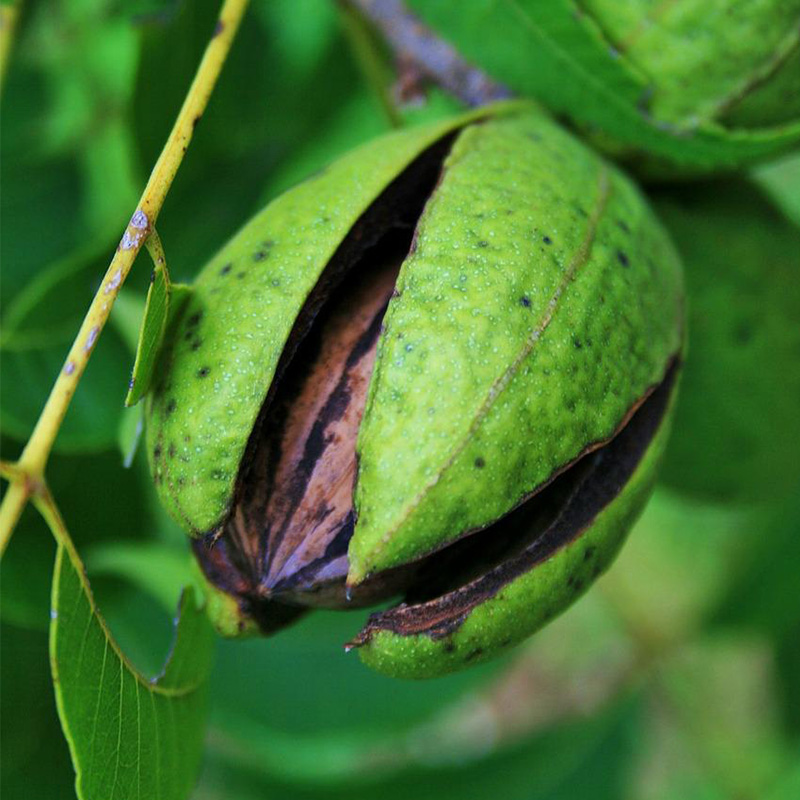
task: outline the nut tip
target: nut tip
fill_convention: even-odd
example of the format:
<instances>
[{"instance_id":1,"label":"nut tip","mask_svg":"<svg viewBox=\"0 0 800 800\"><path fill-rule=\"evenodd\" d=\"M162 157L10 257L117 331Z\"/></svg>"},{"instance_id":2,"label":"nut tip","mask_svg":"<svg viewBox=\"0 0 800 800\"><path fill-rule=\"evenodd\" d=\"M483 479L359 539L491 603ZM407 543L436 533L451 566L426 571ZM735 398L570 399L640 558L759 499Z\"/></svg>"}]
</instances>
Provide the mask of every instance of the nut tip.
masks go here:
<instances>
[{"instance_id":1,"label":"nut tip","mask_svg":"<svg viewBox=\"0 0 800 800\"><path fill-rule=\"evenodd\" d=\"M367 571L359 565L351 562L346 579L346 594L349 601L353 590L361 584L368 576Z\"/></svg>"}]
</instances>

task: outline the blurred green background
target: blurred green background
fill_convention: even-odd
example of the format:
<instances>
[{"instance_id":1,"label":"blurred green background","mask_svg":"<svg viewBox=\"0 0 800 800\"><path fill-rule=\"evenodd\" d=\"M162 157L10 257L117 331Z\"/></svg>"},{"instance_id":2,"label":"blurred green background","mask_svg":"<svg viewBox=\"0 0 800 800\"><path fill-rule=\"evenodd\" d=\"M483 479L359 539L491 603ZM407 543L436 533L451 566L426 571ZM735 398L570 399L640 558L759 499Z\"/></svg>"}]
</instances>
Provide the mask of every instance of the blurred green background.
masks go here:
<instances>
[{"instance_id":1,"label":"blurred green background","mask_svg":"<svg viewBox=\"0 0 800 800\"><path fill-rule=\"evenodd\" d=\"M218 643L204 768L194 798L408 797L425 798L749 798L800 798L800 490L796 474L777 498L708 501L661 486L616 565L579 604L505 661L427 684L391 681L371 673L340 647L359 627L358 615L317 614L273 640ZM3 459L18 456L176 114L214 23L217 2L75 0L27 4L3 90L0 126L0 310L0 418ZM360 73L334 3L312 0L276 0L253 4L158 222L173 280L189 280L207 258L267 199L349 147L388 128L377 100ZM141 454L125 467L139 413L122 408L150 269L144 254L135 267L70 409L48 470L51 486L87 566L101 610L137 667L156 675L169 648L177 580L187 566L184 536L159 508ZM56 715L46 651L53 538L33 510L27 510L0 568L1 617L0 794L5 798L71 797L74 775ZM755 178L789 217L800 223L800 157L758 169ZM435 94L426 107L407 111L409 119L435 115L454 105ZM800 351L787 368L798 375Z\"/></svg>"}]
</instances>

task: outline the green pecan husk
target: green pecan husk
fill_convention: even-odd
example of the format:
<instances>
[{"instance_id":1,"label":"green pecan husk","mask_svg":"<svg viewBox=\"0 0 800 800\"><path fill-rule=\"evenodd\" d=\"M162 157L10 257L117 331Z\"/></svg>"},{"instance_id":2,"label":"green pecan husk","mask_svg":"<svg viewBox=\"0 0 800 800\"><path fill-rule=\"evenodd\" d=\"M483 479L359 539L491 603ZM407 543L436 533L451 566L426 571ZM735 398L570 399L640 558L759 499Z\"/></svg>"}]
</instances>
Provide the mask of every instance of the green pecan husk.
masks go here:
<instances>
[{"instance_id":1,"label":"green pecan husk","mask_svg":"<svg viewBox=\"0 0 800 800\"><path fill-rule=\"evenodd\" d=\"M148 410L147 450L159 494L172 515L191 535L217 627L226 634L274 631L312 607L354 608L400 597L403 603L373 615L353 643L367 663L388 674L414 678L442 674L490 657L519 642L570 604L609 566L648 494L665 440L683 343L682 271L671 243L632 182L551 121L527 106L511 103L431 126L391 134L357 149L279 198L244 227L203 270L184 303L175 308Z\"/></svg>"}]
</instances>

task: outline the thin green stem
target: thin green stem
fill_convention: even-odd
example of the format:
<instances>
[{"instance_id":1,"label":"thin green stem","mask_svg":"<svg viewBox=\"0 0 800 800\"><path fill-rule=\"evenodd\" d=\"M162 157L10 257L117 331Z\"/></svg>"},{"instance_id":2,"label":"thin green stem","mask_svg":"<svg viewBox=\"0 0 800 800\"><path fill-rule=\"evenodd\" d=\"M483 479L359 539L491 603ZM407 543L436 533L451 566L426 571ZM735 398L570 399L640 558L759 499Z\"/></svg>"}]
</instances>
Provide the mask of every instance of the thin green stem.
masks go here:
<instances>
[{"instance_id":1,"label":"thin green stem","mask_svg":"<svg viewBox=\"0 0 800 800\"><path fill-rule=\"evenodd\" d=\"M31 490L25 478L12 482L7 491L0 506L0 559L4 553L10 540L11 535L31 495Z\"/></svg>"},{"instance_id":2,"label":"thin green stem","mask_svg":"<svg viewBox=\"0 0 800 800\"><path fill-rule=\"evenodd\" d=\"M361 12L348 2L340 2L339 6L341 22L355 59L366 81L378 100L390 125L395 128L403 127L403 120L392 97L391 86L392 77L379 43Z\"/></svg>"}]
</instances>

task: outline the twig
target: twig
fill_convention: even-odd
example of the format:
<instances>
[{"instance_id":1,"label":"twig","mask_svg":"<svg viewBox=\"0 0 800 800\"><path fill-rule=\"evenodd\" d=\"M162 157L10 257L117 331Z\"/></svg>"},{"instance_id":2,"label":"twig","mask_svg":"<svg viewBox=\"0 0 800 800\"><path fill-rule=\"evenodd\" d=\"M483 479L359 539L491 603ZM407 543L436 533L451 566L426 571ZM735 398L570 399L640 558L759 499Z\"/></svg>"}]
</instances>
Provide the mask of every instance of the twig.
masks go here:
<instances>
[{"instance_id":1,"label":"twig","mask_svg":"<svg viewBox=\"0 0 800 800\"><path fill-rule=\"evenodd\" d=\"M249 0L225 0L211 38L176 121L135 210L118 246L102 282L91 304L43 410L16 466L17 471L0 507L0 557L4 551L28 498L42 496L46 489L44 470L63 419L100 334L109 317L111 309L140 249L154 229L156 220L197 125L205 109Z\"/></svg>"},{"instance_id":2,"label":"twig","mask_svg":"<svg viewBox=\"0 0 800 800\"><path fill-rule=\"evenodd\" d=\"M400 60L412 62L423 75L466 104L473 107L512 97L512 92L460 56L456 49L419 21L417 17L407 10L402 0L348 0L369 19L382 34Z\"/></svg>"}]
</instances>

